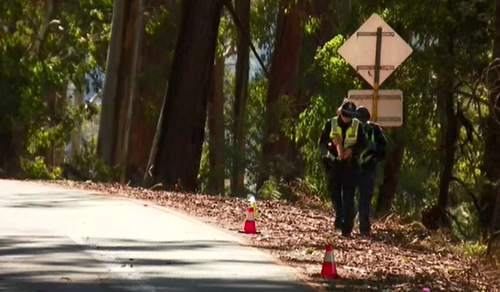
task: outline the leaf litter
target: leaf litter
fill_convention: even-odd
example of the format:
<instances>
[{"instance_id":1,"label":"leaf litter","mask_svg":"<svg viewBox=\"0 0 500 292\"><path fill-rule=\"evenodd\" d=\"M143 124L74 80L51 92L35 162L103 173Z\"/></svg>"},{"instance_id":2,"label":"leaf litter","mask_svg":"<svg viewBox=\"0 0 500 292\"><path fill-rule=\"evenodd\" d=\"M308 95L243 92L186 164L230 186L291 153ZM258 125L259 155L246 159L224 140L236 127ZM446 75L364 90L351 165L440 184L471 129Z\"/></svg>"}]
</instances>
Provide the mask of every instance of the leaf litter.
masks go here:
<instances>
[{"instance_id":1,"label":"leaf litter","mask_svg":"<svg viewBox=\"0 0 500 292\"><path fill-rule=\"evenodd\" d=\"M196 217L204 222L223 228L234 235L245 238L248 244L270 253L283 263L297 269L304 279L317 288L324 291L420 291L424 288L428 288L432 291L464 291L493 292L500 291L500 271L483 258L461 256L435 244L433 248L429 248L428 242L433 240L433 235L417 224L410 225L401 223L397 218L388 218L384 221L373 222L373 235L368 238L358 234L356 230L351 238L341 237L334 229L332 213L317 202L300 202L292 203L281 200L262 200L257 202L258 213L256 224L259 234L249 235L238 233L242 228L249 205L247 200L227 197L196 194L187 194L128 187L116 183L108 184L67 181L41 182L55 184L67 187L95 191L109 195L136 199L162 206ZM320 276L320 272L327 244L332 244L337 270L341 278L334 280L327 280Z\"/></svg>"}]
</instances>

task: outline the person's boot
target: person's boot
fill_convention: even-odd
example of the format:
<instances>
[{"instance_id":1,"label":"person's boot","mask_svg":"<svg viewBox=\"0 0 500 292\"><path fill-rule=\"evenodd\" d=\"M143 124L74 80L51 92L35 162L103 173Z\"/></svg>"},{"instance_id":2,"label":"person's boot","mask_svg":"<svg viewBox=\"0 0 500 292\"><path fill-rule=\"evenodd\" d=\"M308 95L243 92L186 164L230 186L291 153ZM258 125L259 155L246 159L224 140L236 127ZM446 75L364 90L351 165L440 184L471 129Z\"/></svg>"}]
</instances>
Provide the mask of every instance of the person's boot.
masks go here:
<instances>
[{"instance_id":1,"label":"person's boot","mask_svg":"<svg viewBox=\"0 0 500 292\"><path fill-rule=\"evenodd\" d=\"M342 228L342 220L336 218L334 223L335 229L336 230L341 230Z\"/></svg>"},{"instance_id":2,"label":"person's boot","mask_svg":"<svg viewBox=\"0 0 500 292\"><path fill-rule=\"evenodd\" d=\"M341 235L343 236L341 237L350 238L352 237L351 232L346 231L342 231Z\"/></svg>"},{"instance_id":3,"label":"person's boot","mask_svg":"<svg viewBox=\"0 0 500 292\"><path fill-rule=\"evenodd\" d=\"M342 238L343 237L350 238L352 234L352 230L347 230L345 229L341 231Z\"/></svg>"},{"instance_id":4,"label":"person's boot","mask_svg":"<svg viewBox=\"0 0 500 292\"><path fill-rule=\"evenodd\" d=\"M360 235L365 236L370 236L371 234L370 229L360 229Z\"/></svg>"}]
</instances>

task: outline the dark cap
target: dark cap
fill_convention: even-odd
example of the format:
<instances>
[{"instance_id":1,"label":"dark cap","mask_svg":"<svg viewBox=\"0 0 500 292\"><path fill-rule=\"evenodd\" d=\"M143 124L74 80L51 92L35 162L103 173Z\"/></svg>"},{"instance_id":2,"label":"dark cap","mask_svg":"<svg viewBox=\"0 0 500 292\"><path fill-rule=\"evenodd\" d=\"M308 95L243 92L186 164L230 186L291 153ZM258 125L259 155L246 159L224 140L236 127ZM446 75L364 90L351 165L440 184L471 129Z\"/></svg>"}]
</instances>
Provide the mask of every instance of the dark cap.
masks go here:
<instances>
[{"instance_id":1,"label":"dark cap","mask_svg":"<svg viewBox=\"0 0 500 292\"><path fill-rule=\"evenodd\" d=\"M362 106L359 106L356 110L357 117L362 123L369 121L371 117L371 115L369 111L366 107Z\"/></svg>"},{"instance_id":2,"label":"dark cap","mask_svg":"<svg viewBox=\"0 0 500 292\"><path fill-rule=\"evenodd\" d=\"M341 113L343 117L350 119L356 118L356 105L351 101L346 101L342 104L341 109Z\"/></svg>"}]
</instances>

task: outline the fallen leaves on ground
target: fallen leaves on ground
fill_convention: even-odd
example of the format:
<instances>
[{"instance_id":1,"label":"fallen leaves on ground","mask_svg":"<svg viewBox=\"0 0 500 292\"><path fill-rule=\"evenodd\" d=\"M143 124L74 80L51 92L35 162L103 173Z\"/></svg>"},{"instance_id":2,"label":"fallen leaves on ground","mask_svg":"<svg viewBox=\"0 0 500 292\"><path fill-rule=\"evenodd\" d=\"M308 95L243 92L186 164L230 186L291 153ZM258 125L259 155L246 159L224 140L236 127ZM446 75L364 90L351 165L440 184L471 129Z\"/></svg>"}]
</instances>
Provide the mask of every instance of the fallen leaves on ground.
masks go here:
<instances>
[{"instance_id":1,"label":"fallen leaves on ground","mask_svg":"<svg viewBox=\"0 0 500 292\"><path fill-rule=\"evenodd\" d=\"M428 243L434 240L420 224L403 225L394 218L373 224L373 235L369 238L354 234L352 238L342 238L333 228L332 213L324 208L310 208L311 204L290 203L283 201L258 201L258 216L256 220L257 229L260 233L256 235L243 235L237 231L242 230L248 206L248 200L196 194L183 194L126 187L118 184L102 184L66 181L52 182L53 183L74 188L96 191L109 195L125 197L148 201L158 205L168 207L199 218L203 221L228 230L235 235L245 237L250 245L268 251L283 263L295 267L311 283L318 288L330 291L420 291L426 287L433 291L500 291L500 277L498 271L481 259L462 256L452 253L444 248L430 249ZM342 279L326 280L319 276L327 244L332 244L338 272Z\"/></svg>"}]
</instances>

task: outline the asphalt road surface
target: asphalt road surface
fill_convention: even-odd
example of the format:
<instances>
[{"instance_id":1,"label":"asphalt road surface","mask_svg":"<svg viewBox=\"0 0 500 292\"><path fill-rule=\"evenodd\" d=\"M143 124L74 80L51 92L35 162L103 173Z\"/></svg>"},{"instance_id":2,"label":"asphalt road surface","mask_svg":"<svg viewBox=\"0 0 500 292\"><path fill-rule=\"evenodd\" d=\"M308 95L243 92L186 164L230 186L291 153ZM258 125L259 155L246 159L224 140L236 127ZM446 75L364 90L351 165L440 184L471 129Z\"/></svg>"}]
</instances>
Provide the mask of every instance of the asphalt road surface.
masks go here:
<instances>
[{"instance_id":1,"label":"asphalt road surface","mask_svg":"<svg viewBox=\"0 0 500 292\"><path fill-rule=\"evenodd\" d=\"M103 292L120 291L212 291L264 291L268 292L281 291L313 292L310 287L301 283L290 269L274 264L270 256L255 249L242 246L230 235L192 219L161 209L155 208L130 200L104 197L100 195L25 182L0 180L0 291L11 292L23 291L44 292L67 291Z\"/></svg>"}]
</instances>

